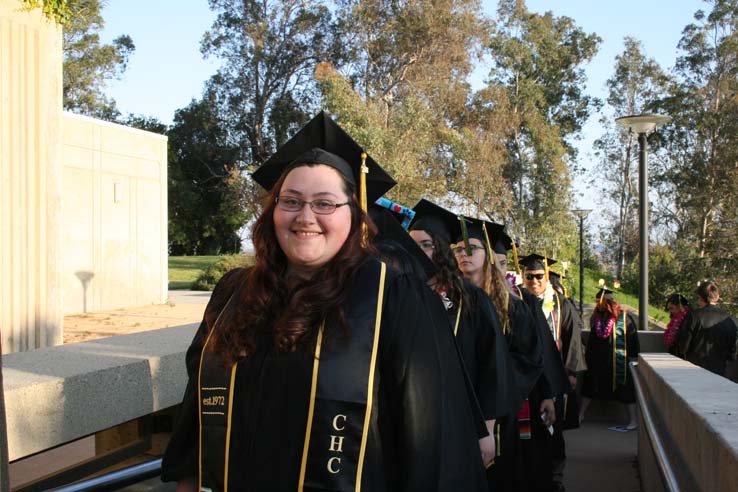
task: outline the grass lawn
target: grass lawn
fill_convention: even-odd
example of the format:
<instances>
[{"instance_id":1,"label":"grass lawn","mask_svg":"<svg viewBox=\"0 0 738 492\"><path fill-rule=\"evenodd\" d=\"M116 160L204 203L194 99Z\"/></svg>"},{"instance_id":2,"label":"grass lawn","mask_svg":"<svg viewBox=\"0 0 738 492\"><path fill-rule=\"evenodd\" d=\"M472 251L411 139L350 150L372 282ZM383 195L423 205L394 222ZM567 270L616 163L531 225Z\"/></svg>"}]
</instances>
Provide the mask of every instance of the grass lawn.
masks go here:
<instances>
[{"instance_id":1,"label":"grass lawn","mask_svg":"<svg viewBox=\"0 0 738 492\"><path fill-rule=\"evenodd\" d=\"M203 270L220 259L220 256L170 256L168 264L169 270L169 290L185 290L189 289L191 284Z\"/></svg>"},{"instance_id":2,"label":"grass lawn","mask_svg":"<svg viewBox=\"0 0 738 492\"><path fill-rule=\"evenodd\" d=\"M584 283L584 293L583 300L584 304L593 304L595 301L595 296L599 289L598 284L600 278L604 279L608 287L616 291L615 298L621 304L626 305L637 311L639 304L638 295L626 292L621 289L613 289L613 280L612 276L604 275L600 272L585 268ZM578 292L579 282L579 273L577 267L571 267L567 272L569 283L572 287L568 293L578 304L579 296ZM669 322L669 314L663 308L663 304L649 304L649 308L648 313L650 318L653 318L665 324ZM655 300L651 298L651 303Z\"/></svg>"}]
</instances>

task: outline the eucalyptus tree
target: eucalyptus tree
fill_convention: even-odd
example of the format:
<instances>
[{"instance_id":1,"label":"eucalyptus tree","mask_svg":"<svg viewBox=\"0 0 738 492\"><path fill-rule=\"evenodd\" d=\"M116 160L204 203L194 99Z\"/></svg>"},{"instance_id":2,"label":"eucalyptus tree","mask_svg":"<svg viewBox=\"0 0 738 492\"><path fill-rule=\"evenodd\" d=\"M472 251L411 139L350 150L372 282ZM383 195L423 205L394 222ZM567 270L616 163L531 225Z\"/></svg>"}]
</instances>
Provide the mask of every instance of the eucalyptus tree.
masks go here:
<instances>
[{"instance_id":1,"label":"eucalyptus tree","mask_svg":"<svg viewBox=\"0 0 738 492\"><path fill-rule=\"evenodd\" d=\"M738 0L714 0L709 14L701 10L695 13L694 22L684 28L678 47L681 51L675 69L676 82L670 87L669 95L662 100L659 108L674 117L666 134L671 159L657 177L664 193L671 201L670 213L659 218L671 227L679 241L688 245L699 260L690 280L708 276L716 278L734 303L738 302L738 292L724 287L733 286L738 279L738 254L735 245L738 240L738 168L738 98Z\"/></svg>"},{"instance_id":2,"label":"eucalyptus tree","mask_svg":"<svg viewBox=\"0 0 738 492\"><path fill-rule=\"evenodd\" d=\"M487 50L493 65L487 86L494 95L503 92L507 100L504 107L513 129L506 139L505 177L514 198L513 231L531 240L530 247L550 251L559 250L573 238L576 226L568 211L571 201L571 171L575 168L576 152L572 140L577 138L584 123L598 105L597 101L583 92L586 80L582 66L595 55L601 40L595 33L588 34L567 17L556 17L550 12L540 14L529 12L523 0L501 0L498 6L497 21Z\"/></svg>"},{"instance_id":3,"label":"eucalyptus tree","mask_svg":"<svg viewBox=\"0 0 738 492\"><path fill-rule=\"evenodd\" d=\"M109 44L101 43L100 34L104 26L101 10L104 4L101 0L68 0L65 5L65 21L63 27L63 105L66 110L111 121L115 121L120 115L113 100L105 95L104 90L108 80L119 78L126 70L129 57L135 50L135 46L130 36L123 34L117 37Z\"/></svg>"},{"instance_id":4,"label":"eucalyptus tree","mask_svg":"<svg viewBox=\"0 0 738 492\"><path fill-rule=\"evenodd\" d=\"M338 0L336 15L336 34L346 49L342 58L332 65L323 64L316 73L321 89L324 104L398 180L398 185L390 194L399 201L411 203L423 195L438 197L450 191L463 191L462 180L475 180L480 176L464 165L459 151L471 149L462 143L475 137L459 126L471 93L467 80L486 40L489 24L477 0L410 1L404 0Z\"/></svg>"},{"instance_id":5,"label":"eucalyptus tree","mask_svg":"<svg viewBox=\"0 0 738 492\"><path fill-rule=\"evenodd\" d=\"M626 262L632 259L637 252L638 245L637 241L638 177L638 147L637 136L620 127L614 126L613 117L639 114L649 111L663 94L669 80L657 62L644 54L642 43L631 37L625 37L623 51L615 57L614 71L606 83L607 91L607 110L599 122L605 131L593 144L599 160L592 179L592 184L599 192L603 202L602 213L606 215L611 226L606 231L608 237L606 243L614 253L616 279L622 277Z\"/></svg>"},{"instance_id":6,"label":"eucalyptus tree","mask_svg":"<svg viewBox=\"0 0 738 492\"><path fill-rule=\"evenodd\" d=\"M217 72L208 82L208 90L213 96L218 113L228 129L230 142L240 148L239 163L243 169L252 168L264 162L275 149L277 144L281 143L314 113L319 103L312 75L317 62L332 58L331 52L337 47L333 44L330 9L319 0L209 0L210 9L218 14L212 26L202 39L201 48L204 55L218 59L222 62Z\"/></svg>"}]
</instances>

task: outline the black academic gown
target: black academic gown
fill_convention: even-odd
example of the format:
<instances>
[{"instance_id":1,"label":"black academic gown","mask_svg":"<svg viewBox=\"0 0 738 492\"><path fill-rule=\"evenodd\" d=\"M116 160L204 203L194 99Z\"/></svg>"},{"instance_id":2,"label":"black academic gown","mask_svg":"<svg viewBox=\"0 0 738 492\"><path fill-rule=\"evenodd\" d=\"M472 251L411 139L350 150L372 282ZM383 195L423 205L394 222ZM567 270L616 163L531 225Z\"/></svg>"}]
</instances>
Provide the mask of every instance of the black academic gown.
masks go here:
<instances>
[{"instance_id":1,"label":"black academic gown","mask_svg":"<svg viewBox=\"0 0 738 492\"><path fill-rule=\"evenodd\" d=\"M552 464L555 457L559 459L565 455L561 422L554 425L555 436L551 434L541 419L539 410L543 400L556 398L557 420L561 414L563 395L570 391L571 387L564 364L564 360L557 344L552 335L551 330L542 309L542 301L526 289L519 286L518 291L534 317L542 343L544 371L530 395L531 429L531 439L520 441L525 462L525 472L522 483L518 484L517 491L550 491L553 486Z\"/></svg>"},{"instance_id":2,"label":"black academic gown","mask_svg":"<svg viewBox=\"0 0 738 492\"><path fill-rule=\"evenodd\" d=\"M727 312L713 305L709 305L692 312L692 320L687 333L687 340L684 341L687 360L712 372L724 376L727 362L736 358L736 349L738 326L735 319L730 316Z\"/></svg>"},{"instance_id":3,"label":"black academic gown","mask_svg":"<svg viewBox=\"0 0 738 492\"><path fill-rule=\"evenodd\" d=\"M464 280L464 287L470 305L463 308L456 333L456 340L463 360L478 399L485 420L497 419L514 411L521 405L522 399L516 389L512 363L502 330L502 326L493 304L483 290ZM456 324L459 305L458 300L447 312L448 318L453 328Z\"/></svg>"},{"instance_id":4,"label":"black academic gown","mask_svg":"<svg viewBox=\"0 0 738 492\"><path fill-rule=\"evenodd\" d=\"M485 491L486 485L478 444L475 415L467 399L462 367L446 327L439 328L429 315L421 293L425 287L419 279L388 269L381 322L373 403L361 487L365 491ZM309 405L314 356L303 351L276 353L270 340L262 340L255 354L240 361L235 375L232 431L230 451L229 491L297 491ZM190 377L177 423L163 460L162 479L168 481L197 476L198 469L197 373L200 353L207 327L203 321L187 354L187 368ZM240 283L243 271L226 274L216 287L207 309L219 312Z\"/></svg>"},{"instance_id":5,"label":"black academic gown","mask_svg":"<svg viewBox=\"0 0 738 492\"><path fill-rule=\"evenodd\" d=\"M543 371L543 359L541 338L534 318L528 306L519 298L510 295L508 303L509 328L505 331L505 337L512 360L517 391L522 399L529 398ZM488 479L491 491L502 492L520 490L516 485L525 482L525 462L519 437L518 409L498 421L499 435L497 447L497 457L493 466L488 469Z\"/></svg>"},{"instance_id":6,"label":"black academic gown","mask_svg":"<svg viewBox=\"0 0 738 492\"><path fill-rule=\"evenodd\" d=\"M588 369L585 375L582 390L582 395L589 398L607 400L615 400L625 403L635 403L635 393L633 381L628 369L626 366L626 385L617 383L613 390L613 339L612 335L606 339L601 339L597 335L593 327L589 336L585 354ZM628 360L637 359L639 351L639 344L636 318L629 312L626 312L627 331L626 336L626 347ZM589 326L594 326L591 322Z\"/></svg>"}]
</instances>

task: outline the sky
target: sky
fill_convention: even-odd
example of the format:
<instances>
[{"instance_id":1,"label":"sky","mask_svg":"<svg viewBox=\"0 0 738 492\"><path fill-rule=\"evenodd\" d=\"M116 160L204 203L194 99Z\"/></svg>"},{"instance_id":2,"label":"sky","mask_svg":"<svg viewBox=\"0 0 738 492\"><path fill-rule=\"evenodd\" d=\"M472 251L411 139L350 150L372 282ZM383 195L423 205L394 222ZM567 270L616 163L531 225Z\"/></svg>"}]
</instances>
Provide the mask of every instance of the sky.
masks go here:
<instances>
[{"instance_id":1,"label":"sky","mask_svg":"<svg viewBox=\"0 0 738 492\"><path fill-rule=\"evenodd\" d=\"M177 109L187 106L191 100L200 97L204 82L217 70L217 60L204 60L199 49L201 37L215 19L205 0L108 0L103 12L105 23L103 40L107 42L122 34L129 34L137 47L122 78L109 84L107 94L115 99L121 112L154 116L169 125ZM647 56L653 58L667 71L672 68L678 55L677 45L684 27L693 21L694 12L700 9L709 11L710 5L700 0L620 0L616 2L599 0L527 0L529 11L542 13L550 10L557 16L569 16L587 33L597 33L602 39L598 54L585 68L588 80L586 92L604 100L606 96L605 81L611 76L615 57L622 51L624 37L631 36L641 41ZM592 143L600 134L599 115L593 115L585 125L581 140L577 144L579 151L578 164L586 168L593 164ZM575 177L574 187L577 206L591 209L595 204L586 179ZM470 80L473 86L480 87L490 67L480 66ZM485 14L492 16L497 8L497 0L482 0Z\"/></svg>"}]
</instances>

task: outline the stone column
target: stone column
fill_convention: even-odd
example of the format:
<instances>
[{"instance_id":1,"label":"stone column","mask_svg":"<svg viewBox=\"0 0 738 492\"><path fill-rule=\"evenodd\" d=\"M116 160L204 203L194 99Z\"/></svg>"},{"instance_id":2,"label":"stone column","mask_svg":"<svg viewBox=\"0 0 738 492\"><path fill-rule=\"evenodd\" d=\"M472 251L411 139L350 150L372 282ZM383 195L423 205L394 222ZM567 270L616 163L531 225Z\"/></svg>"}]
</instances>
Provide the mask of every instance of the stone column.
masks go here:
<instances>
[{"instance_id":1,"label":"stone column","mask_svg":"<svg viewBox=\"0 0 738 492\"><path fill-rule=\"evenodd\" d=\"M20 0L0 0L0 326L3 352L23 351L62 343L61 240L62 205L61 201L62 173L61 120L62 106L62 31L60 26L45 17L39 9L27 11Z\"/></svg>"}]
</instances>

